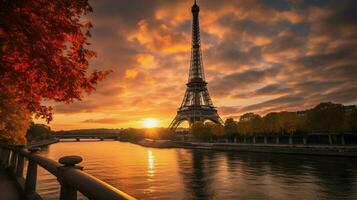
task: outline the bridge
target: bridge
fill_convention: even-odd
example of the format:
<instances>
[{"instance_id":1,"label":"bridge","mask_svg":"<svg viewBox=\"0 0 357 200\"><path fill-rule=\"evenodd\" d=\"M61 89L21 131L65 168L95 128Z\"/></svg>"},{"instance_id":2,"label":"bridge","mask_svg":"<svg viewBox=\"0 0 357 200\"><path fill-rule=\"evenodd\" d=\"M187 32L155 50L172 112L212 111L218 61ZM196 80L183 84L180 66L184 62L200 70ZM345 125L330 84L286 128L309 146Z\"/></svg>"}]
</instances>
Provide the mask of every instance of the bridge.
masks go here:
<instances>
[{"instance_id":1,"label":"bridge","mask_svg":"<svg viewBox=\"0 0 357 200\"><path fill-rule=\"evenodd\" d=\"M47 171L57 177L57 179L60 185L60 200L77 200L77 190L89 199L100 200L112 200L116 199L120 200L125 199L135 199L135 198L83 171L83 167L78 165L83 159L79 156L65 156L59 159L58 162L41 156L36 153L40 148L26 148L22 145L12 146L14 145L0 144L0 189L1 193L0 198L2 200L13 199L42 200L41 196L36 192L37 174L37 168L40 166ZM28 162L26 173L24 175L25 160L29 161Z\"/></svg>"},{"instance_id":2,"label":"bridge","mask_svg":"<svg viewBox=\"0 0 357 200\"><path fill-rule=\"evenodd\" d=\"M119 140L120 138L120 133L55 133L54 135L53 133L53 137L57 139L76 139L74 140L79 141L82 139L91 139L110 140Z\"/></svg>"}]
</instances>

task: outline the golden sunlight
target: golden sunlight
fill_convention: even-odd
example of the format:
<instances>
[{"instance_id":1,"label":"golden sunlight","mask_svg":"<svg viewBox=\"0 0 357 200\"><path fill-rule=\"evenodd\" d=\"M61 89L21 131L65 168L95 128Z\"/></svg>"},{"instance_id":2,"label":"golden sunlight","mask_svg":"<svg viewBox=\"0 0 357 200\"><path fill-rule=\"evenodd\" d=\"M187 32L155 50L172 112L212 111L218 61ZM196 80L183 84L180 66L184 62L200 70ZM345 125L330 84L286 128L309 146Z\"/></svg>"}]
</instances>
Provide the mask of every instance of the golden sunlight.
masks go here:
<instances>
[{"instance_id":1,"label":"golden sunlight","mask_svg":"<svg viewBox=\"0 0 357 200\"><path fill-rule=\"evenodd\" d=\"M147 128L153 128L158 126L159 122L157 119L153 118L146 118L148 119L144 119L143 122L142 121L144 127Z\"/></svg>"}]
</instances>

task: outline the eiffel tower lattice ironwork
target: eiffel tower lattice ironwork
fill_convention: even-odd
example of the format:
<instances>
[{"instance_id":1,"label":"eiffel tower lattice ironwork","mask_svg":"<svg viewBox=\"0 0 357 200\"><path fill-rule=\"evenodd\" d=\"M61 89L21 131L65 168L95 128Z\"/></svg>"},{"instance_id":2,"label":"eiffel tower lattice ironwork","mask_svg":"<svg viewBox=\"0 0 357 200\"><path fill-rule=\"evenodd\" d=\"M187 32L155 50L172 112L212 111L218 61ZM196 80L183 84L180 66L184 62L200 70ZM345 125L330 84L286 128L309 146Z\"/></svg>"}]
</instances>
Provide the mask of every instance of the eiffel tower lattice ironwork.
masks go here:
<instances>
[{"instance_id":1,"label":"eiffel tower lattice ironwork","mask_svg":"<svg viewBox=\"0 0 357 200\"><path fill-rule=\"evenodd\" d=\"M214 107L207 88L207 83L205 80L204 68L203 68L201 48L200 34L199 21L199 7L195 1L192 7L193 22L192 25L192 44L189 77L185 94L181 105L177 112L176 116L171 123L169 127L171 129L176 129L182 121L188 121L190 127L195 121L209 120L215 123L223 124L222 120L219 116L216 109Z\"/></svg>"}]
</instances>

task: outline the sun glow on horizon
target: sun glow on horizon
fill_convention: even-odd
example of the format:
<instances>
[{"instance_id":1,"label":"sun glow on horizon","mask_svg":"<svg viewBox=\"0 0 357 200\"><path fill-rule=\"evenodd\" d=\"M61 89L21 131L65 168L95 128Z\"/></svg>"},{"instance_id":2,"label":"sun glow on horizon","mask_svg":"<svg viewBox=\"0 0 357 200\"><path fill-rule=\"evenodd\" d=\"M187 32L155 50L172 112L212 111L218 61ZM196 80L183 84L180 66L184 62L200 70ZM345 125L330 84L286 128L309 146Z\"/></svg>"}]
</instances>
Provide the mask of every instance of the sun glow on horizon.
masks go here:
<instances>
[{"instance_id":1,"label":"sun glow on horizon","mask_svg":"<svg viewBox=\"0 0 357 200\"><path fill-rule=\"evenodd\" d=\"M157 119L153 118L147 118L143 120L142 123L145 128L153 128L158 126L159 122Z\"/></svg>"}]
</instances>

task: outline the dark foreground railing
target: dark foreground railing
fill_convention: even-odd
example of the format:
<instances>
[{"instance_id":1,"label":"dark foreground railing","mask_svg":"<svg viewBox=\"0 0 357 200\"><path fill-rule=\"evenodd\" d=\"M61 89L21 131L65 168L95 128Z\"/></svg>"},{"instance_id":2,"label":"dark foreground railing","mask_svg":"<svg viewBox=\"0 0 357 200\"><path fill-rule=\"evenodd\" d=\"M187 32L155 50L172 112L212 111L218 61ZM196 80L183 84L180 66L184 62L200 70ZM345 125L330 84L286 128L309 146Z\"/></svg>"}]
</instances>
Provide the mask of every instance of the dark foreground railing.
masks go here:
<instances>
[{"instance_id":1,"label":"dark foreground railing","mask_svg":"<svg viewBox=\"0 0 357 200\"><path fill-rule=\"evenodd\" d=\"M35 148L26 149L24 146L17 146L1 145L0 148L1 151L0 156L0 163L1 167L7 169L12 175L15 178L25 197L30 200L42 200L41 196L36 192L37 174L37 169L38 165L42 167L56 177L61 186L60 191L60 200L73 200L77 199L77 193L78 191L90 199L99 200L136 199L129 195L102 181L93 176L82 171L83 167L77 165L82 161L82 158L78 156L66 156L59 159L59 162L54 161L36 154L39 149ZM26 158L28 160L27 173L25 178L24 176L24 162Z\"/></svg>"}]
</instances>

